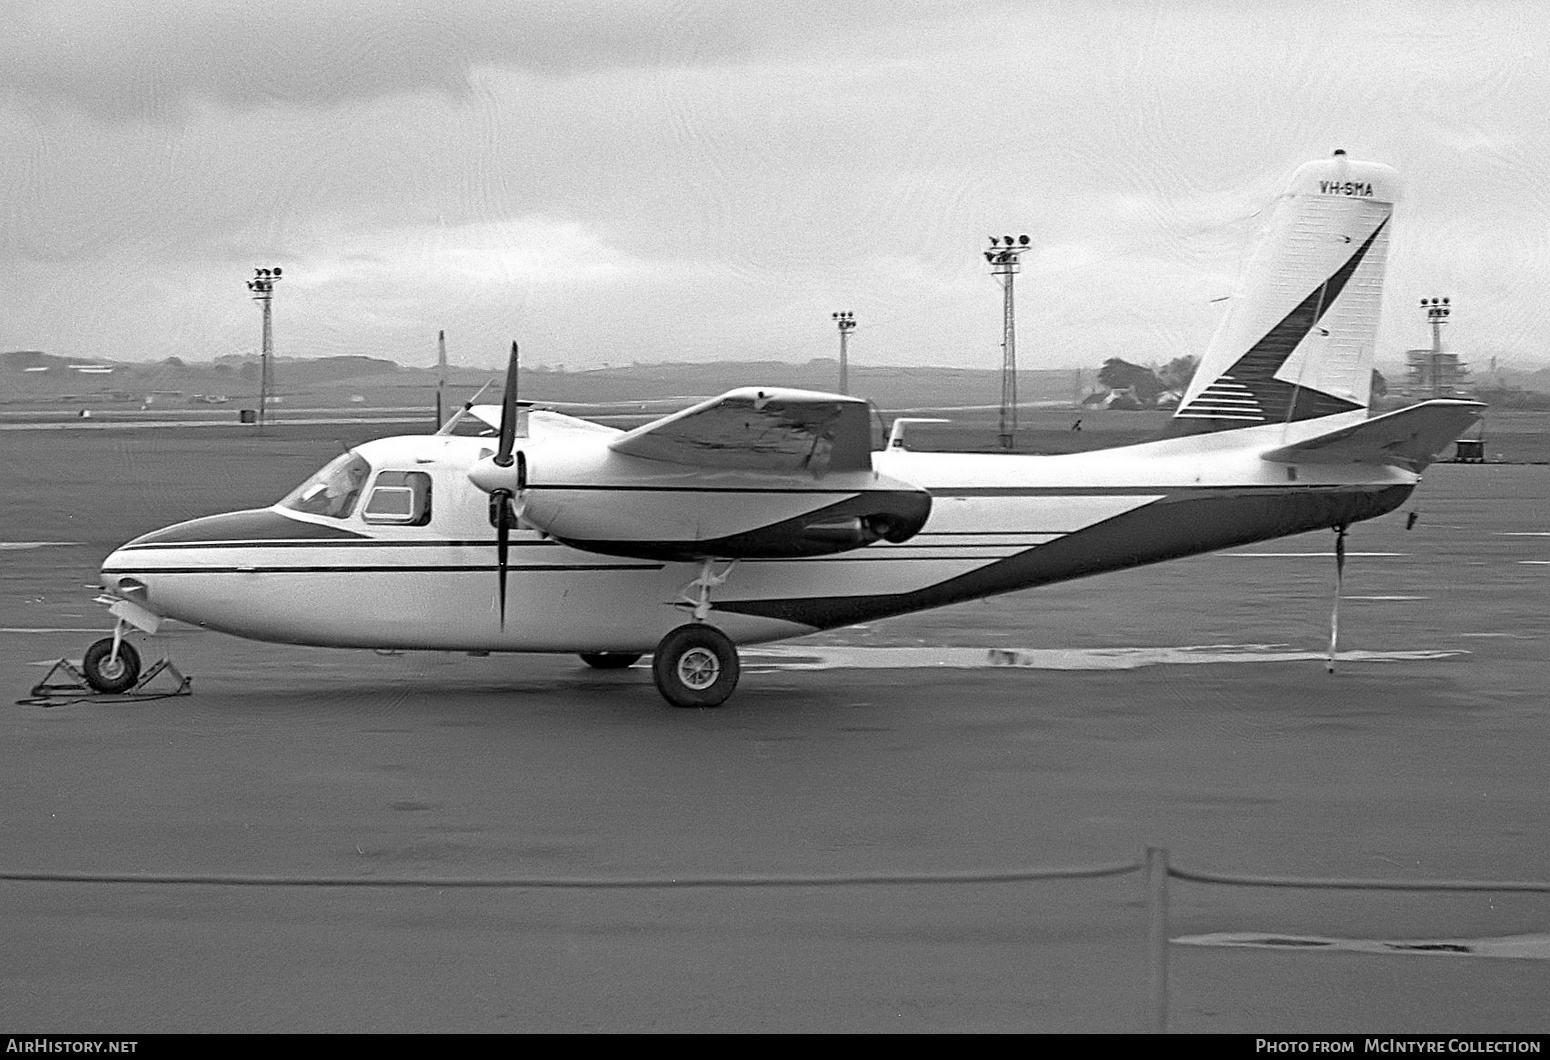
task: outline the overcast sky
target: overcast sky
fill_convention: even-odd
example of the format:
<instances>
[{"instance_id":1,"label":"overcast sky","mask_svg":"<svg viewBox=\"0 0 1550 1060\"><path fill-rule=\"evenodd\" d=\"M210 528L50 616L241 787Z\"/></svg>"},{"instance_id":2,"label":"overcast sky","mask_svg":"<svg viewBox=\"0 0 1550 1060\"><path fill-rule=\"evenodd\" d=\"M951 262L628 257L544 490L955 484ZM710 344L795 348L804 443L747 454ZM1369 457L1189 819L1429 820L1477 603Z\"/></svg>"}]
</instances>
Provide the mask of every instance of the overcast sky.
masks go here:
<instances>
[{"instance_id":1,"label":"overcast sky","mask_svg":"<svg viewBox=\"0 0 1550 1060\"><path fill-rule=\"evenodd\" d=\"M0 349L37 349L72 357L207 359L257 348L260 318L244 287L255 266L284 267L274 306L277 354L368 354L428 365L443 327L455 363L496 365L515 336L528 362L571 365L755 357L799 361L838 353L832 311L856 313L855 362L999 366L1001 293L980 255L990 234L1030 234L1034 248L1017 283L1019 363L1025 367L1097 366L1108 355L1153 362L1202 351L1271 200L1298 164L1337 149L1397 167L1407 189L1392 243L1379 363L1430 342L1419 298L1453 297L1449 342L1473 361L1537 367L1550 358L1550 3L1059 2L431 0L0 0Z\"/></svg>"}]
</instances>

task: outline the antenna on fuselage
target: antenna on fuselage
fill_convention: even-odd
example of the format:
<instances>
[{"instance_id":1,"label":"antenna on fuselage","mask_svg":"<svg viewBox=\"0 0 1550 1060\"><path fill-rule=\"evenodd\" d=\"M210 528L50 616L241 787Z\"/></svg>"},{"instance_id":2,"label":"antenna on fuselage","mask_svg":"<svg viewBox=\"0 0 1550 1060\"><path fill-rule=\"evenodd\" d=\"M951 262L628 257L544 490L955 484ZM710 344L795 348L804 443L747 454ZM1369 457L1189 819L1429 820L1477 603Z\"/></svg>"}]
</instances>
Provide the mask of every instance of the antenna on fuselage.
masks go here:
<instances>
[{"instance_id":1,"label":"antenna on fuselage","mask_svg":"<svg viewBox=\"0 0 1550 1060\"><path fill-rule=\"evenodd\" d=\"M492 379L485 382L472 398L465 402L462 407L434 433L438 436L445 436L451 433L474 406L485 391L494 384L496 380Z\"/></svg>"}]
</instances>

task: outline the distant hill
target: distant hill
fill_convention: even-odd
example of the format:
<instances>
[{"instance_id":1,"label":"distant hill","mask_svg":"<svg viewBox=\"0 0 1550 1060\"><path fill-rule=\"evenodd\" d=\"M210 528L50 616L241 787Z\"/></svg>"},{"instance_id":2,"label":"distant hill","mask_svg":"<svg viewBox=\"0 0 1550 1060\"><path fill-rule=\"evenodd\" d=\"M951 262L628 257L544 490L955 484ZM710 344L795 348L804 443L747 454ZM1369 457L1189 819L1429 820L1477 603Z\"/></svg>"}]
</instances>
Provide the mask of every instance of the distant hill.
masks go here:
<instances>
[{"instance_id":1,"label":"distant hill","mask_svg":"<svg viewBox=\"0 0 1550 1060\"><path fill-rule=\"evenodd\" d=\"M279 358L273 367L276 371L295 368L300 377L312 383L394 374L402 370L398 364L389 360L358 355L347 355L308 360Z\"/></svg>"},{"instance_id":2,"label":"distant hill","mask_svg":"<svg viewBox=\"0 0 1550 1060\"><path fill-rule=\"evenodd\" d=\"M255 358L224 357L208 363L172 359L151 363L99 362L111 371L82 371L81 364L38 351L0 352L0 400L7 403L87 399L164 404L218 395L249 406L257 401L259 364ZM521 372L522 397L535 401L586 404L681 400L710 396L741 385L766 385L830 391L839 385L836 359L817 359L801 364L773 361L643 364L571 371L540 366ZM275 391L285 404L423 405L432 401L439 374L435 368L405 367L384 359L360 355L311 359L277 358L272 368ZM946 367L851 366L849 390L886 408L1000 405L1000 371ZM1020 403L1070 403L1096 388L1096 370L1031 370L1018 373ZM485 383L502 378L502 370L451 366L448 373L448 403L466 401ZM483 400L495 400L493 387Z\"/></svg>"},{"instance_id":3,"label":"distant hill","mask_svg":"<svg viewBox=\"0 0 1550 1060\"><path fill-rule=\"evenodd\" d=\"M71 360L35 350L0 351L0 403L120 402L163 406L224 398L235 407L256 406L260 365L255 357L223 357L206 363L172 358L151 364ZM777 361L635 364L571 371L543 366L523 370L519 386L524 399L561 404L608 405L648 402L663 406L715 395L737 386L766 385L830 391L838 386L838 364L834 358L818 358L799 364ZM405 367L384 358L351 355L312 359L278 358L273 366L274 387L281 403L290 407L434 407L438 372L433 367ZM942 366L903 367L861 364L849 366L850 391L893 413L912 409L997 408L1000 402L1001 378L999 370ZM1099 390L1096 365L1089 369L1028 369L1018 373L1019 405L1073 405ZM482 400L497 401L502 369L451 366L445 400L449 407L470 399L483 384L494 382ZM1550 392L1550 368L1509 375L1506 385L1530 391Z\"/></svg>"}]
</instances>

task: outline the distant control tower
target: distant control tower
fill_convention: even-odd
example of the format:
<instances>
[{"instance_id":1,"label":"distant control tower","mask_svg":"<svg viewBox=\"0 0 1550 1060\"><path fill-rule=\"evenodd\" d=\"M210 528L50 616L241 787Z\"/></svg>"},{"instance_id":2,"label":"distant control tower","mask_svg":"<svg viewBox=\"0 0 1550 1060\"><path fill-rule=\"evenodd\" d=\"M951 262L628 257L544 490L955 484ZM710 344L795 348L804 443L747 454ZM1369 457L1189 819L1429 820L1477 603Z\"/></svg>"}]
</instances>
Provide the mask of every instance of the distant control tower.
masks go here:
<instances>
[{"instance_id":1,"label":"distant control tower","mask_svg":"<svg viewBox=\"0 0 1550 1060\"><path fill-rule=\"evenodd\" d=\"M1451 313L1450 298L1420 299L1420 306L1425 313L1432 332L1432 343L1430 349L1414 349L1407 351L1408 388L1412 393L1434 397L1456 396L1470 390L1469 370L1456 353L1444 351L1441 340L1441 327L1446 324Z\"/></svg>"}]
</instances>

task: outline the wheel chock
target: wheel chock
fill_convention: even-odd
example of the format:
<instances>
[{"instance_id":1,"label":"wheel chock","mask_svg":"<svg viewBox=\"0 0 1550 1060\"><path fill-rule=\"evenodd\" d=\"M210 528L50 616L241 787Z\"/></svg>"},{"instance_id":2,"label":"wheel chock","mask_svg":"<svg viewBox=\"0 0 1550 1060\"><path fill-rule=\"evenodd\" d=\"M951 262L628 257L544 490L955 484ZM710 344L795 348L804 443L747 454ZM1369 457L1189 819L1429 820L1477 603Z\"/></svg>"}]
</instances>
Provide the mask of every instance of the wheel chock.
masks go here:
<instances>
[{"instance_id":1,"label":"wheel chock","mask_svg":"<svg viewBox=\"0 0 1550 1060\"><path fill-rule=\"evenodd\" d=\"M143 695L168 696L191 695L192 678L182 674L168 658L163 658L151 666L140 679L131 691L131 695ZM153 682L163 687L151 687Z\"/></svg>"},{"instance_id":2,"label":"wheel chock","mask_svg":"<svg viewBox=\"0 0 1550 1060\"><path fill-rule=\"evenodd\" d=\"M59 659L51 668L40 682L31 689L31 696L38 697L75 693L95 694L78 665L66 659Z\"/></svg>"}]
</instances>

